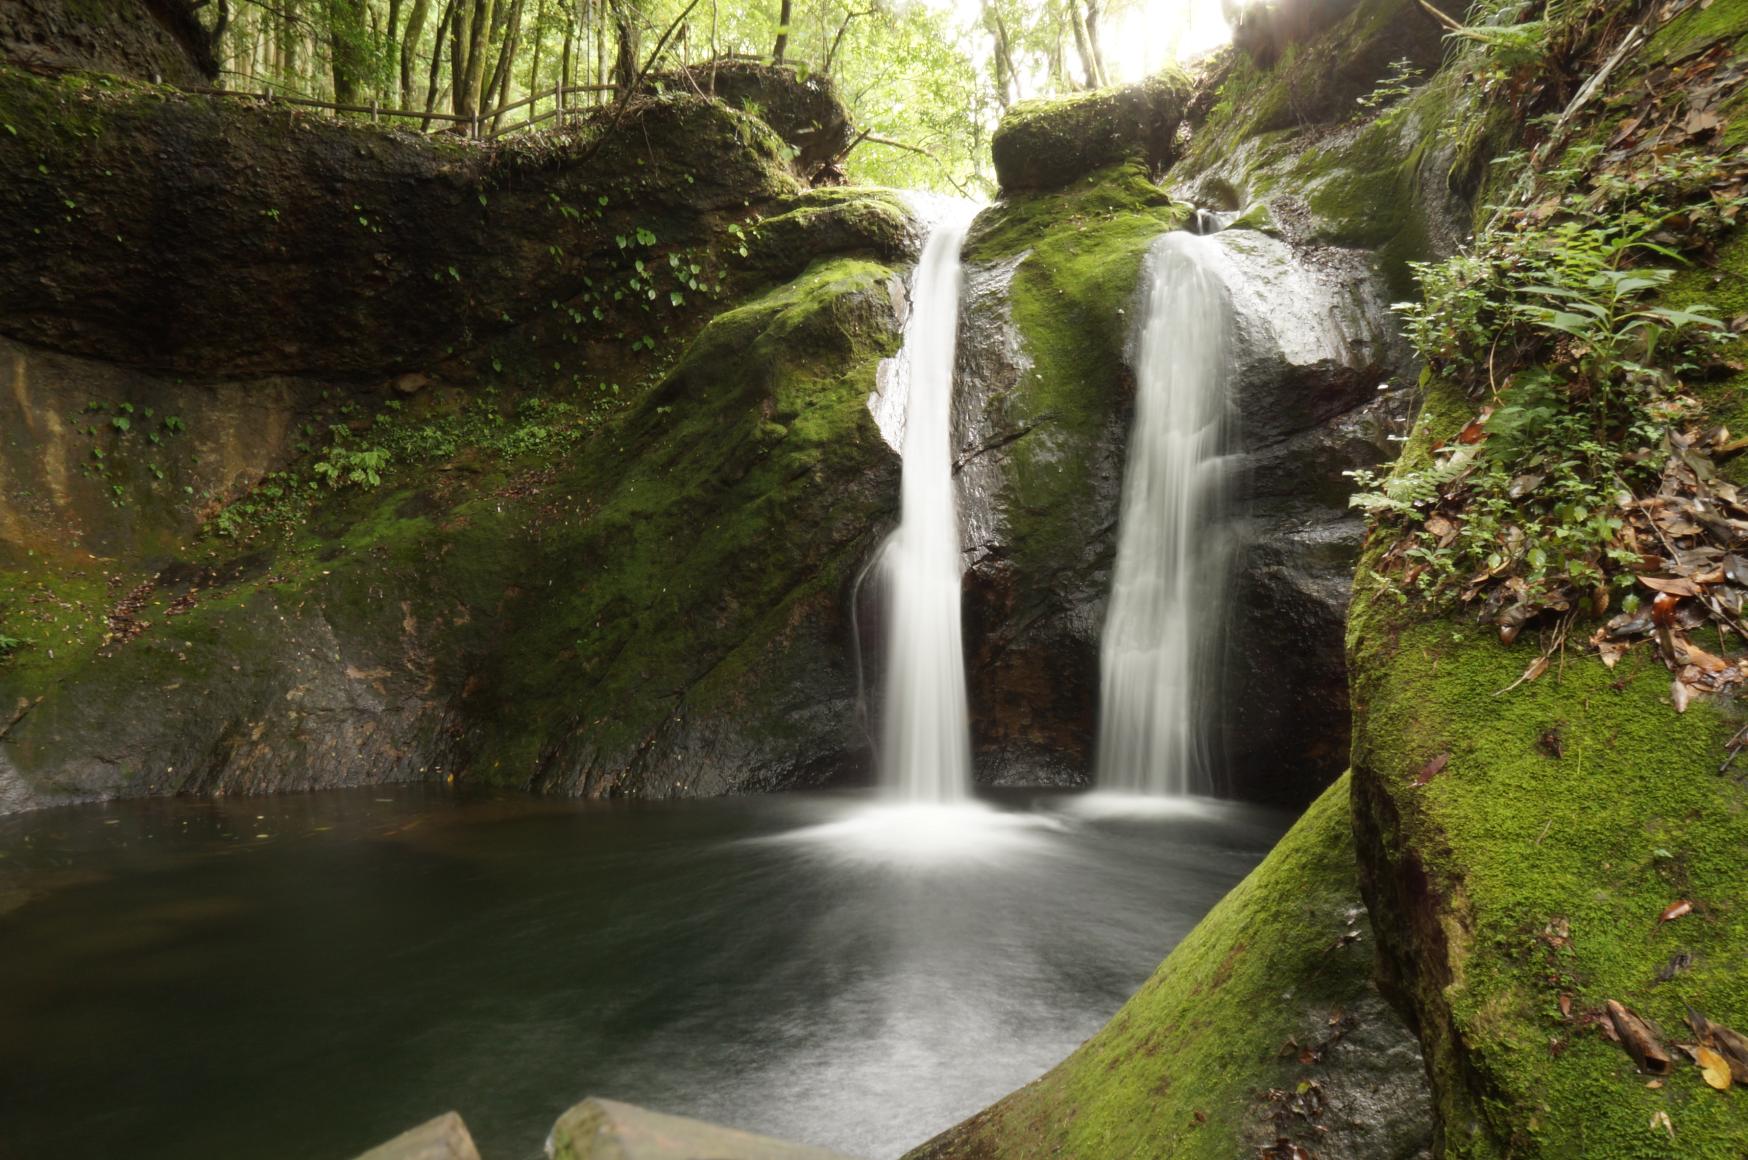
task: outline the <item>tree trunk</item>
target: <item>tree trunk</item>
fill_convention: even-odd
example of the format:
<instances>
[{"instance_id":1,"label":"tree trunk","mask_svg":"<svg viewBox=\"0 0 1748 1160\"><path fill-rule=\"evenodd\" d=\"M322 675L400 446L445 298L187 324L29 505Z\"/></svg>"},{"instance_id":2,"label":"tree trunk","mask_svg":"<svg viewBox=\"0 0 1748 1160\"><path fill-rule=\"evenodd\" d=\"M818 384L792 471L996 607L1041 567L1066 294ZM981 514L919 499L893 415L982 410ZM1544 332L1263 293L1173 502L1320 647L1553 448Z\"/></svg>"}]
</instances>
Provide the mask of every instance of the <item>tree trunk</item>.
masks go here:
<instances>
[{"instance_id":1,"label":"tree trunk","mask_svg":"<svg viewBox=\"0 0 1748 1160\"><path fill-rule=\"evenodd\" d=\"M379 101L392 106L398 87L401 57L405 50L401 37L400 14L402 0L389 0L387 15L382 32L383 53L377 73L376 89Z\"/></svg>"},{"instance_id":2,"label":"tree trunk","mask_svg":"<svg viewBox=\"0 0 1748 1160\"><path fill-rule=\"evenodd\" d=\"M595 24L595 69L593 84L608 84L609 78L607 63L607 21L606 5L609 0L594 0ZM604 101L604 94L596 93L592 95L597 103Z\"/></svg>"},{"instance_id":3,"label":"tree trunk","mask_svg":"<svg viewBox=\"0 0 1748 1160\"><path fill-rule=\"evenodd\" d=\"M1093 57L1085 25L1083 21L1079 0L1065 0L1067 16L1073 32L1077 53L1080 59L1085 79L1085 88L1091 90L1099 87L1099 76L1096 63Z\"/></svg>"},{"instance_id":4,"label":"tree trunk","mask_svg":"<svg viewBox=\"0 0 1748 1160\"><path fill-rule=\"evenodd\" d=\"M533 41L533 52L529 74L528 91L531 95L539 92L539 73L545 32L547 0L539 0L535 17ZM532 119L538 112L538 99L530 103L528 110L528 119Z\"/></svg>"},{"instance_id":5,"label":"tree trunk","mask_svg":"<svg viewBox=\"0 0 1748 1160\"><path fill-rule=\"evenodd\" d=\"M456 0L447 0L434 30L432 51L428 70L424 108L427 114L434 110L440 95L438 83L444 51L445 38L455 19ZM428 116L423 122L422 129L429 131L431 120Z\"/></svg>"},{"instance_id":6,"label":"tree trunk","mask_svg":"<svg viewBox=\"0 0 1748 1160\"><path fill-rule=\"evenodd\" d=\"M464 74L461 80L451 80L462 93L463 107L457 110L460 115L477 118L481 111L483 89L486 76L486 60L493 17L494 0L472 0L472 10L469 22L469 42L466 50Z\"/></svg>"},{"instance_id":7,"label":"tree trunk","mask_svg":"<svg viewBox=\"0 0 1748 1160\"><path fill-rule=\"evenodd\" d=\"M782 64L789 40L789 30L792 17L792 8L793 0L781 0L777 34L772 56L773 63Z\"/></svg>"},{"instance_id":8,"label":"tree trunk","mask_svg":"<svg viewBox=\"0 0 1748 1160\"><path fill-rule=\"evenodd\" d=\"M413 93L412 86L413 68L424 24L428 16L430 0L414 0L408 16L406 27L399 44L399 74L400 108L413 108ZM439 35L436 51L440 49L442 39Z\"/></svg>"},{"instance_id":9,"label":"tree trunk","mask_svg":"<svg viewBox=\"0 0 1748 1160\"><path fill-rule=\"evenodd\" d=\"M999 103L1004 111L1008 109L1017 95L1018 76L1011 54L1011 47L1006 27L998 6L991 0L985 0L984 17L994 39L994 49L993 62L995 69Z\"/></svg>"},{"instance_id":10,"label":"tree trunk","mask_svg":"<svg viewBox=\"0 0 1748 1160\"><path fill-rule=\"evenodd\" d=\"M463 111L464 100L462 78L465 74L467 47L471 43L470 24L473 4L472 0L454 0L454 13L450 28L450 111L457 115L466 115Z\"/></svg>"},{"instance_id":11,"label":"tree trunk","mask_svg":"<svg viewBox=\"0 0 1748 1160\"><path fill-rule=\"evenodd\" d=\"M496 93L493 106L496 111L509 102L515 56L519 48L521 19L525 0L514 0L510 8L497 64L486 90L488 94ZM494 112L492 120L492 131L496 131L502 123L502 112Z\"/></svg>"},{"instance_id":12,"label":"tree trunk","mask_svg":"<svg viewBox=\"0 0 1748 1160\"><path fill-rule=\"evenodd\" d=\"M329 29L330 61L335 101L344 104L356 102L368 67L364 0L327 0L327 18Z\"/></svg>"},{"instance_id":13,"label":"tree trunk","mask_svg":"<svg viewBox=\"0 0 1748 1160\"><path fill-rule=\"evenodd\" d=\"M1102 0L1085 0L1085 21L1092 63L1097 74L1099 87L1103 87L1111 83L1104 61L1098 32L1101 14L1100 7Z\"/></svg>"},{"instance_id":14,"label":"tree trunk","mask_svg":"<svg viewBox=\"0 0 1748 1160\"><path fill-rule=\"evenodd\" d=\"M612 83L623 93L634 83L638 74L638 33L630 0L611 0L617 41Z\"/></svg>"}]
</instances>

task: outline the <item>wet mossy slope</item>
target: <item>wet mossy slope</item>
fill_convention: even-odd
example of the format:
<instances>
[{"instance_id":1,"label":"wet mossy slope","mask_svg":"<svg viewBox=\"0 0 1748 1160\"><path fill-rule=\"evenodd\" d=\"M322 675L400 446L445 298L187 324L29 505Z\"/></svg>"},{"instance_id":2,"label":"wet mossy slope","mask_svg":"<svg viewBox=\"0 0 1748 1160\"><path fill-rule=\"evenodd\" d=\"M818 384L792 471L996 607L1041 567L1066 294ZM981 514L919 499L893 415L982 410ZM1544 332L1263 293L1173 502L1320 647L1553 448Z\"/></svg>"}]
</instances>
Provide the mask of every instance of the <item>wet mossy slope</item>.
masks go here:
<instances>
[{"instance_id":1,"label":"wet mossy slope","mask_svg":"<svg viewBox=\"0 0 1748 1160\"><path fill-rule=\"evenodd\" d=\"M1732 1028L1748 1026L1748 791L1726 754L1743 712L1733 698L1698 698L1678 712L1670 672L1651 644L1633 648L1610 669L1585 642L1607 618L1579 612L1543 674L1523 679L1559 629L1556 615L1532 621L1509 646L1492 622L1399 592L1399 571L1381 560L1396 533L1380 527L1360 570L1348 631L1355 717L1354 816L1366 896L1380 934L1384 980L1419 1025L1438 1108L1440 1155L1490 1157L1741 1157L1748 1134L1748 1103L1740 1090L1716 1091L1677 1046L1670 1075L1647 1075L1612 1034L1610 1001L1645 1019L1664 1044L1694 1043L1689 1010ZM1642 17L1653 35L1615 71L1596 111L1528 189L1598 165L1623 168L1643 207L1659 199L1656 168L1634 169L1590 143L1615 138L1652 92L1678 102L1682 92L1656 71L1715 48L1726 64L1742 52L1748 17L1742 5L1692 6L1645 15L1625 6L1597 25L1625 30ZM1669 305L1710 304L1726 319L1748 306L1748 242L1737 229L1687 261L1661 300ZM1420 470L1475 417L1481 402L1439 374L1396 472ZM1741 342L1731 338L1710 377L1684 370L1692 394L1682 428L1742 421ZM1724 156L1748 108L1738 87L1711 106L1724 125L1710 149ZM1501 358L1493 370L1503 382L1532 381L1538 365ZM1740 641L1696 629L1696 638L1728 657L1741 655ZM1640 584L1615 587L1610 615ZM1721 464L1729 478L1740 478L1741 463ZM1498 185L1520 179L1508 164Z\"/></svg>"}]
</instances>

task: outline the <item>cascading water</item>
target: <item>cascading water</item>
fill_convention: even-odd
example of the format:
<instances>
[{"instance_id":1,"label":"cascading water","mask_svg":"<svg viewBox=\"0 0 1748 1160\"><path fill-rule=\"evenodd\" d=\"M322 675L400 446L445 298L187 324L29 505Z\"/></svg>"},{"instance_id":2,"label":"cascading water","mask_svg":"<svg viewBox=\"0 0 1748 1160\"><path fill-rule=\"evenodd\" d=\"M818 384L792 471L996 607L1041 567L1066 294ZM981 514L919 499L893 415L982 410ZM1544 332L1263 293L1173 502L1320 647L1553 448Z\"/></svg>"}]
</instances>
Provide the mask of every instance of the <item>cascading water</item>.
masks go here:
<instances>
[{"instance_id":1,"label":"cascading water","mask_svg":"<svg viewBox=\"0 0 1748 1160\"><path fill-rule=\"evenodd\" d=\"M914 279L911 311L896 369L906 401L902 450L902 520L885 547L881 569L890 601L882 766L885 786L916 802L951 802L967 798L970 786L968 711L961 639L961 560L959 520L951 463L951 402L961 280L959 250L975 207L958 204L939 210L924 246Z\"/></svg>"},{"instance_id":2,"label":"cascading water","mask_svg":"<svg viewBox=\"0 0 1748 1160\"><path fill-rule=\"evenodd\" d=\"M1227 490L1228 373L1231 360L1232 308L1226 287L1211 266L1215 238L1174 231L1158 240L1149 253L1138 357L1136 414L1128 448L1112 594L1102 640L1097 782L1102 790L1155 795L1206 793L1214 786L1203 717L1216 677L1216 657L1226 553L1219 522Z\"/></svg>"}]
</instances>

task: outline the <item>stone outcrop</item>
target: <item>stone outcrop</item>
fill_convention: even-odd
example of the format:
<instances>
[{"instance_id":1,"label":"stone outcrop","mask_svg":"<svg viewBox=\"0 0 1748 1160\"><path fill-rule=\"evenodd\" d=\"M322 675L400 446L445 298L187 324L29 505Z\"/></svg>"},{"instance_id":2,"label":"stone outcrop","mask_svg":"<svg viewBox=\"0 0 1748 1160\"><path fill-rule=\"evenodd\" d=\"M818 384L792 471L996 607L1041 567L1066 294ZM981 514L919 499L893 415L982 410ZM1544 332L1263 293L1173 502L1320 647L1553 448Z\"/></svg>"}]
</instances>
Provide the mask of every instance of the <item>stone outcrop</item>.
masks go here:
<instances>
[{"instance_id":1,"label":"stone outcrop","mask_svg":"<svg viewBox=\"0 0 1748 1160\"><path fill-rule=\"evenodd\" d=\"M1098 171L1066 190L1010 194L979 218L967 246L968 293L961 331L960 473L967 557L967 632L980 774L996 782L1080 784L1089 776L1097 707L1099 637L1109 585L1134 383L1128 364L1136 331L1142 256L1161 231L1190 225L1190 206L1147 183L1144 161ZM1415 369L1390 317L1391 271L1371 248L1333 245L1325 235L1275 224L1295 211L1283 186L1251 201L1221 237L1222 277L1232 293L1238 329L1233 383L1239 422L1239 565L1231 580L1231 619L1218 712L1228 795L1297 804L1309 800L1347 765L1348 715L1341 628L1364 525L1348 506L1349 471L1386 462L1408 421ZM1200 172L1193 151L1167 172L1167 184L1188 199L1224 179ZM1353 159L1332 153L1327 168L1344 173Z\"/></svg>"},{"instance_id":2,"label":"stone outcrop","mask_svg":"<svg viewBox=\"0 0 1748 1160\"><path fill-rule=\"evenodd\" d=\"M888 194L799 188L776 135L723 103L674 94L633 107L634 150L589 149L561 134L495 150L133 87L2 74L9 144L35 163L8 168L0 253L14 289L0 304L6 425L0 432L0 810L137 793L234 793L445 777L584 794L710 793L811 783L862 769L846 602L855 574L892 517L898 465L861 405L898 340L902 283L892 264L915 252L915 226ZM107 173L87 152L115 147Z\"/></svg>"},{"instance_id":3,"label":"stone outcrop","mask_svg":"<svg viewBox=\"0 0 1748 1160\"><path fill-rule=\"evenodd\" d=\"M1004 193L1061 188L1093 172L1132 158L1140 160L1152 170L1162 169L1174 158L1179 127L1184 120L1190 96L1190 83L1184 75L1168 72L1133 85L1113 87L1067 97L1022 102L1005 115L991 142L992 156L999 186Z\"/></svg>"},{"instance_id":4,"label":"stone outcrop","mask_svg":"<svg viewBox=\"0 0 1748 1160\"><path fill-rule=\"evenodd\" d=\"M798 175L811 181L846 152L853 137L850 112L829 76L816 72L802 73L792 66L774 65L754 60L727 58L692 66L683 72L665 74L662 79L667 84L712 96L736 110L748 113L771 127L792 151L791 163Z\"/></svg>"}]
</instances>

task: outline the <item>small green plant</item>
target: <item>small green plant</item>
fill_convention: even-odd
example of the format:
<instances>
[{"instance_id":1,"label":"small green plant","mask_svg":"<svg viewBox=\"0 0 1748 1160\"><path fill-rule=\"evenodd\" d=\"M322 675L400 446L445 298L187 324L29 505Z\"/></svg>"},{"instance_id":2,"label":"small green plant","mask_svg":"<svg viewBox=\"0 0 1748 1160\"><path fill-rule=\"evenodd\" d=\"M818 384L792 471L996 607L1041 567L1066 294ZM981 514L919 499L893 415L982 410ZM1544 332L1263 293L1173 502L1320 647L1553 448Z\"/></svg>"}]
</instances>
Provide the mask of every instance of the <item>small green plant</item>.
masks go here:
<instances>
[{"instance_id":1,"label":"small green plant","mask_svg":"<svg viewBox=\"0 0 1748 1160\"><path fill-rule=\"evenodd\" d=\"M1356 98L1356 103L1367 110L1382 110L1396 103L1411 92L1422 71L1405 57L1392 62L1389 71L1370 93Z\"/></svg>"},{"instance_id":2,"label":"small green plant","mask_svg":"<svg viewBox=\"0 0 1748 1160\"><path fill-rule=\"evenodd\" d=\"M372 488L379 486L391 454L384 448L355 449L346 447L337 441L326 450L325 456L310 465L316 481L325 483L332 489L353 486ZM344 427L337 427L335 431L345 431Z\"/></svg>"},{"instance_id":3,"label":"small green plant","mask_svg":"<svg viewBox=\"0 0 1748 1160\"><path fill-rule=\"evenodd\" d=\"M1400 536L1388 558L1401 566L1405 583L1425 596L1483 599L1483 613L1513 636L1517 626L1540 611L1609 606L1609 585L1630 587L1645 548L1625 526L1639 498L1657 491L1683 421L1698 408L1683 386L1701 347L1728 334L1708 306L1663 301L1676 271L1648 261L1683 260L1662 241L1674 212L1658 194L1661 184L1629 202L1617 188L1569 188L1565 194L1484 234L1475 248L1439 263L1415 266L1421 301L1396 304L1407 335L1427 365L1423 376L1457 384L1483 400L1475 419L1413 469L1402 467L1385 477L1366 471L1351 473L1363 490L1352 501Z\"/></svg>"}]
</instances>

